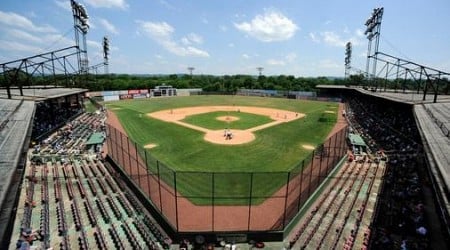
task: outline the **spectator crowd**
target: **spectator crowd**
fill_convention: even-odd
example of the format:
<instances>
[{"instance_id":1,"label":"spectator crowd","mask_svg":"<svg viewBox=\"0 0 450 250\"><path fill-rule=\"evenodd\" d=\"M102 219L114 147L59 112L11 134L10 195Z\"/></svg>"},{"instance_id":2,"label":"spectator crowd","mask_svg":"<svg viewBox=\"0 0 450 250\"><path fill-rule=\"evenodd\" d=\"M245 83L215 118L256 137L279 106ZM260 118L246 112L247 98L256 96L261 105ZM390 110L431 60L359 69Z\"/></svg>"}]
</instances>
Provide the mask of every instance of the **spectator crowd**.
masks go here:
<instances>
[{"instance_id":1,"label":"spectator crowd","mask_svg":"<svg viewBox=\"0 0 450 250\"><path fill-rule=\"evenodd\" d=\"M347 99L347 108L346 113L354 133L360 134L366 141L371 151L386 154L388 158L387 168L384 179L383 190L379 196L377 209L372 228L371 249L430 249L430 238L429 223L426 212L427 205L424 195L424 188L427 184L426 167L421 159L422 151L419 135L413 115L412 106L375 98L364 96L365 97L352 96Z\"/></svg>"}]
</instances>

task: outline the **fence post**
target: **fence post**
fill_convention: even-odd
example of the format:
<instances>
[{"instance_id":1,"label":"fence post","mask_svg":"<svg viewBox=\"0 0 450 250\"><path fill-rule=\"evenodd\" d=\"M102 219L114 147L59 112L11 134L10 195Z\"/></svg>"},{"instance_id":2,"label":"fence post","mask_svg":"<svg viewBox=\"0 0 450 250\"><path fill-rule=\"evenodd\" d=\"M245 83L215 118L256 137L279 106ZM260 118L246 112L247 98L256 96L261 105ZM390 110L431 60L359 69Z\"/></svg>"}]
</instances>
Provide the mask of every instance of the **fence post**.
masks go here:
<instances>
[{"instance_id":1,"label":"fence post","mask_svg":"<svg viewBox=\"0 0 450 250\"><path fill-rule=\"evenodd\" d=\"M214 192L215 178L215 174L216 173L212 172L212 176L211 181L212 179L211 193L212 191L211 195L212 207L211 205L212 209L212 230L214 233L214 224L215 226L214 219L214 208L215 206L214 201L215 203L214 198Z\"/></svg>"},{"instance_id":2,"label":"fence post","mask_svg":"<svg viewBox=\"0 0 450 250\"><path fill-rule=\"evenodd\" d=\"M287 175L287 180L286 184L287 182L285 197L284 211L283 218L282 229L284 230L285 227L286 217L287 203L289 191L289 184L290 176L290 172L288 172Z\"/></svg>"},{"instance_id":3,"label":"fence post","mask_svg":"<svg viewBox=\"0 0 450 250\"><path fill-rule=\"evenodd\" d=\"M115 145L114 147L115 151L114 156L115 154L115 159L116 163L119 163L120 164L118 156L119 154L118 141L117 134L117 130L118 129L114 128L114 132L115 140L114 138ZM121 167L123 167L122 165Z\"/></svg>"},{"instance_id":4,"label":"fence post","mask_svg":"<svg viewBox=\"0 0 450 250\"><path fill-rule=\"evenodd\" d=\"M339 157L336 153L336 148L338 147L337 143L337 139L338 137L341 133L342 129L337 133L335 135L334 149L333 152L334 150L333 164L331 165L335 166L337 163L340 157L340 154Z\"/></svg>"},{"instance_id":5,"label":"fence post","mask_svg":"<svg viewBox=\"0 0 450 250\"><path fill-rule=\"evenodd\" d=\"M342 134L343 134L344 139L341 143L342 145L343 150L344 148L344 153L342 154L343 156L346 152L347 147L345 147L346 143L347 135L348 130L347 132L347 127L346 127Z\"/></svg>"},{"instance_id":6,"label":"fence post","mask_svg":"<svg viewBox=\"0 0 450 250\"><path fill-rule=\"evenodd\" d=\"M303 176L304 166L305 161L303 159L302 164L302 168L300 174L300 178L299 193L298 204L297 208L298 206L297 213L300 209L300 205L302 197L302 188Z\"/></svg>"},{"instance_id":7,"label":"fence post","mask_svg":"<svg viewBox=\"0 0 450 250\"><path fill-rule=\"evenodd\" d=\"M111 139L110 135L111 133L110 126L108 123L106 126L106 142L107 148L110 152L111 146Z\"/></svg>"},{"instance_id":8,"label":"fence post","mask_svg":"<svg viewBox=\"0 0 450 250\"><path fill-rule=\"evenodd\" d=\"M322 165L323 159L325 152L325 144L322 144L322 151L320 152L319 165L319 169L317 183L316 188L321 181L322 175ZM314 190L316 189L315 187Z\"/></svg>"},{"instance_id":9,"label":"fence post","mask_svg":"<svg viewBox=\"0 0 450 250\"><path fill-rule=\"evenodd\" d=\"M177 188L177 184L176 173L177 172L173 171L174 181L174 187L175 197L174 195L175 203L175 209L176 223L176 227L177 233L179 230L178 213L178 203Z\"/></svg>"},{"instance_id":10,"label":"fence post","mask_svg":"<svg viewBox=\"0 0 450 250\"><path fill-rule=\"evenodd\" d=\"M160 174L160 170L159 161L156 161L157 165L158 182L159 191L160 205L160 211L163 212L162 198L161 191L161 187Z\"/></svg>"},{"instance_id":11,"label":"fence post","mask_svg":"<svg viewBox=\"0 0 450 250\"><path fill-rule=\"evenodd\" d=\"M117 136L117 132L115 128L113 128L114 134L114 151L115 149L114 157L113 159L117 162L115 163L119 163L118 158L118 147L117 149L118 145Z\"/></svg>"},{"instance_id":12,"label":"fence post","mask_svg":"<svg viewBox=\"0 0 450 250\"><path fill-rule=\"evenodd\" d=\"M311 157L312 157L310 167L309 181L308 190L308 195L307 195L309 198L311 187L312 172L314 160L315 154L315 150L313 150Z\"/></svg>"},{"instance_id":13,"label":"fence post","mask_svg":"<svg viewBox=\"0 0 450 250\"><path fill-rule=\"evenodd\" d=\"M329 138L328 143L327 153L326 157L327 155L326 171L325 170L326 174L324 175L324 179L327 178L330 168L330 166L329 161L331 156L331 152L332 138ZM333 135L336 136L336 135L337 134Z\"/></svg>"},{"instance_id":14,"label":"fence post","mask_svg":"<svg viewBox=\"0 0 450 250\"><path fill-rule=\"evenodd\" d=\"M125 160L124 155L123 140L123 136L121 132L119 130L120 136L121 146L120 144L122 154L121 155L121 165L124 166L125 170L131 178L131 173L130 173L127 171L126 170Z\"/></svg>"},{"instance_id":15,"label":"fence post","mask_svg":"<svg viewBox=\"0 0 450 250\"><path fill-rule=\"evenodd\" d=\"M249 200L248 207L249 205L248 212L248 231L250 231L251 217L252 198L253 181L253 177L254 173L252 171L250 174L250 187Z\"/></svg>"},{"instance_id":16,"label":"fence post","mask_svg":"<svg viewBox=\"0 0 450 250\"><path fill-rule=\"evenodd\" d=\"M147 176L147 185L149 197L150 200L152 200L151 197L151 187L150 182L151 174L150 169L147 162L147 151L145 150L144 149L145 164L144 164L146 168Z\"/></svg>"},{"instance_id":17,"label":"fence post","mask_svg":"<svg viewBox=\"0 0 450 250\"><path fill-rule=\"evenodd\" d=\"M134 145L135 143L135 148L136 156L135 160L137 169L138 183L140 188L142 189L141 182L140 169L138 157L138 151L137 144L135 141ZM130 163L131 161L131 154L129 150L130 158Z\"/></svg>"}]
</instances>

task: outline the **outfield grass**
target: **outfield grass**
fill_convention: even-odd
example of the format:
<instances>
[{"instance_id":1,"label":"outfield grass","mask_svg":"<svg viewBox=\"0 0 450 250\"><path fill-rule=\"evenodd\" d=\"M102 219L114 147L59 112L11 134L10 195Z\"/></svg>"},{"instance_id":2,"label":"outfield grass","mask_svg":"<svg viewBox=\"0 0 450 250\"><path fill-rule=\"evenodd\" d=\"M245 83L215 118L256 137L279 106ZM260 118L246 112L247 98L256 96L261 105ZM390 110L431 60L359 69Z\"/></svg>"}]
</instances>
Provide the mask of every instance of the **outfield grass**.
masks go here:
<instances>
[{"instance_id":1,"label":"outfield grass","mask_svg":"<svg viewBox=\"0 0 450 250\"><path fill-rule=\"evenodd\" d=\"M312 152L304 149L302 145L306 144L315 146L322 143L336 122L337 116L337 103L268 98L235 96L192 96L188 97L163 98L130 100L108 103L107 107L115 112L131 139L142 146L151 143L159 145L147 151L151 156L177 172L176 181L177 191L188 197L214 197L215 204L249 204L247 199L237 199L252 196L265 197L271 195L287 182L287 172L292 171L298 172L299 163ZM256 139L249 143L233 146L226 146L210 143L203 140L204 133L195 130L149 117L144 114L161 110L185 107L206 106L216 105L230 105L265 107L281 109L306 114L306 117L261 130L255 132ZM201 114L186 118L185 122L208 128L224 129L228 122L217 121L215 117L222 115L222 111L215 114ZM240 120L233 122L233 128L251 126L255 124L264 123L264 119L271 119L258 115L235 112L232 116L239 116ZM161 176L169 185L174 186L172 174L168 171ZM211 200L207 199L190 198L195 204L210 204ZM250 202L259 204L264 198L257 198ZM151 170L155 172L155 168L152 163ZM211 195L213 187L215 194Z\"/></svg>"}]
</instances>

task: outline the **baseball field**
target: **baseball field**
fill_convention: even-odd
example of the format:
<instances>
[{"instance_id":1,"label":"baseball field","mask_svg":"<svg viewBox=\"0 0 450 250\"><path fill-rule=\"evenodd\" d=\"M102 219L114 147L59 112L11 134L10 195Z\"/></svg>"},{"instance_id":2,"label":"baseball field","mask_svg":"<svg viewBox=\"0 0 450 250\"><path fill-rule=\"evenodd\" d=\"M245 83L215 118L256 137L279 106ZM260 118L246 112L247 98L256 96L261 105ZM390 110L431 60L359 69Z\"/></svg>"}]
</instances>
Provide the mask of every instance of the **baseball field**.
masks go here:
<instances>
[{"instance_id":1,"label":"baseball field","mask_svg":"<svg viewBox=\"0 0 450 250\"><path fill-rule=\"evenodd\" d=\"M142 148L146 150L148 154L170 170L160 171L161 179L171 186L176 186L177 191L197 205L211 205L210 196L214 197L214 204L229 205L249 204L248 196L251 204L257 204L274 193L287 182L290 174L300 173L301 162L311 154L313 149L324 141L337 121L338 111L338 103L258 97L234 96L215 96L199 96L141 99L127 100L108 103L106 107L117 115L128 136ZM156 172L156 165L149 164L150 171ZM177 175L174 181L174 171Z\"/></svg>"}]
</instances>

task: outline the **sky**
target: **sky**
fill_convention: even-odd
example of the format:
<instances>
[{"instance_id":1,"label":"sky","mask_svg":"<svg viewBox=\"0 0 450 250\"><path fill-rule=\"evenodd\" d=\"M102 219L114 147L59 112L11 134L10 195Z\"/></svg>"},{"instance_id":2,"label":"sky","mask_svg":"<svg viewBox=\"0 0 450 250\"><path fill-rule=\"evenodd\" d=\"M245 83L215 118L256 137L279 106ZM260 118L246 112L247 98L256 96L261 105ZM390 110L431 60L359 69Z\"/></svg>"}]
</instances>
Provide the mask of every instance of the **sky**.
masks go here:
<instances>
[{"instance_id":1,"label":"sky","mask_svg":"<svg viewBox=\"0 0 450 250\"><path fill-rule=\"evenodd\" d=\"M78 0L88 11L90 27L86 38L90 66L103 61L101 41L105 35L110 39L109 73L148 74L169 74L188 73L188 67L194 67L193 74L228 75L244 74L258 75L257 67L263 67L263 75L293 75L297 77L344 76L345 44L350 41L353 46L351 66L358 69L365 69L368 41L364 33L366 28L364 24L374 8L384 7L384 14L382 19L379 51L450 73L450 0L314 0L310 1L288 0L136 0ZM70 46L75 44L72 12L69 0L0 0L0 63L6 62Z\"/></svg>"}]
</instances>

